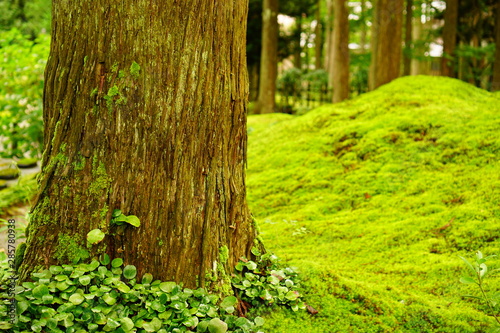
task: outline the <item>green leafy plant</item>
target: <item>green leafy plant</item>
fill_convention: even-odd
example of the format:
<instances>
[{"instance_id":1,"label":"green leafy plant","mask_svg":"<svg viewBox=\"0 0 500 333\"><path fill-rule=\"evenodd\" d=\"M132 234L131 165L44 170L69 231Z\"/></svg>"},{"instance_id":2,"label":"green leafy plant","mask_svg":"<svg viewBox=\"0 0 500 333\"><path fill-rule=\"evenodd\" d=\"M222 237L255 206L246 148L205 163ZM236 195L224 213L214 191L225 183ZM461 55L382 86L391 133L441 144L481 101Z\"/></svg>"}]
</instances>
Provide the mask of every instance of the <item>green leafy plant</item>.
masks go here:
<instances>
[{"instance_id":1,"label":"green leafy plant","mask_svg":"<svg viewBox=\"0 0 500 333\"><path fill-rule=\"evenodd\" d=\"M485 302L491 313L498 325L496 332L500 332L500 319L498 310L496 308L500 301L500 291L497 290L496 292L492 294L487 293L487 291L484 280L493 273L500 271L500 269L489 269L486 263L489 260L497 256L495 255L484 257L482 253L478 251L475 257L475 261L472 263L465 258L460 256L467 266L472 274L472 276L465 276L461 277L460 281L465 284L476 284L481 293L479 297L469 295L465 297L475 298Z\"/></svg>"},{"instance_id":2,"label":"green leafy plant","mask_svg":"<svg viewBox=\"0 0 500 333\"><path fill-rule=\"evenodd\" d=\"M139 227L140 225L140 221L138 217L134 215L129 215L127 216L122 213L120 209L115 209L113 212L112 217L111 224L114 225L120 226L126 223L127 223L135 227Z\"/></svg>"},{"instance_id":3,"label":"green leafy plant","mask_svg":"<svg viewBox=\"0 0 500 333\"><path fill-rule=\"evenodd\" d=\"M231 332L238 333L255 332L264 322L259 316L252 321L243 317L238 317L233 314L238 301L236 297L230 296L221 299L216 295L210 294L203 288L193 289L185 288L173 282L165 282L154 280L152 274L146 273L139 281L136 267L132 265L125 265L121 258L112 259L106 254L88 264L52 266L48 269L32 274L32 282L24 282L18 288L16 298L18 309L18 320L12 330L18 332L159 332L203 332L218 333ZM6 321L6 310L2 302L0 306L0 322Z\"/></svg>"},{"instance_id":4,"label":"green leafy plant","mask_svg":"<svg viewBox=\"0 0 500 333\"><path fill-rule=\"evenodd\" d=\"M0 127L4 137L2 144L4 148L1 152L0 156L7 157L21 157L27 154L34 156L40 155L43 138L42 108L43 74L49 50L50 36L42 34L34 41L23 35L16 28L6 32L0 32L0 48L3 55L0 59L0 76L8 79L2 81L0 88Z\"/></svg>"},{"instance_id":5,"label":"green leafy plant","mask_svg":"<svg viewBox=\"0 0 500 333\"><path fill-rule=\"evenodd\" d=\"M305 309L305 304L302 300L299 291L300 285L297 272L293 269L289 267L284 267L280 264L277 256L269 253L261 254L257 248L253 248L252 253L257 257L256 261L247 260L243 258L238 263L234 269L241 274L235 274L232 279L232 283L240 299L254 306L256 306L263 303L267 305L284 305L289 307L294 311L301 309Z\"/></svg>"}]
</instances>

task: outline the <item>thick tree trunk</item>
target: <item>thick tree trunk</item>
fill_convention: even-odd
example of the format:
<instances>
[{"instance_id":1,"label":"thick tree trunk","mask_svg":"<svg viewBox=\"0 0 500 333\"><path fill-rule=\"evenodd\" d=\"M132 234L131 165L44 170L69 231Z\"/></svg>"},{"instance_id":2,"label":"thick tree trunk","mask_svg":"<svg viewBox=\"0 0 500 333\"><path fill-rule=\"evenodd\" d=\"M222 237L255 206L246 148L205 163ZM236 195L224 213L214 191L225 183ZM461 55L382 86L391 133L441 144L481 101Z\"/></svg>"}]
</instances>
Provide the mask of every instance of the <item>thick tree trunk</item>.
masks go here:
<instances>
[{"instance_id":1,"label":"thick tree trunk","mask_svg":"<svg viewBox=\"0 0 500 333\"><path fill-rule=\"evenodd\" d=\"M495 11L495 41L496 45L495 58L493 68L493 72L492 91L500 91L500 4L497 3Z\"/></svg>"},{"instance_id":2,"label":"thick tree trunk","mask_svg":"<svg viewBox=\"0 0 500 333\"><path fill-rule=\"evenodd\" d=\"M406 6L405 29L405 48L403 64L403 76L407 76L411 74L411 62L412 40L413 18L413 0L406 0Z\"/></svg>"},{"instance_id":3,"label":"thick tree trunk","mask_svg":"<svg viewBox=\"0 0 500 333\"><path fill-rule=\"evenodd\" d=\"M302 61L301 57L302 51L301 43L302 31L302 14L297 17L296 18L296 25L295 38L294 44L295 46L293 54L293 63L294 67L300 70L302 69Z\"/></svg>"},{"instance_id":4,"label":"thick tree trunk","mask_svg":"<svg viewBox=\"0 0 500 333\"><path fill-rule=\"evenodd\" d=\"M260 72L259 79L259 96L253 113L272 113L275 109L275 99L277 72L277 54L278 32L278 24L277 20L278 10L278 0L264 0L263 11L262 47Z\"/></svg>"},{"instance_id":5,"label":"thick tree trunk","mask_svg":"<svg viewBox=\"0 0 500 333\"><path fill-rule=\"evenodd\" d=\"M458 16L458 0L446 0L446 7L444 17L445 22L443 30L443 55L441 65L442 76L456 77L454 54L456 43Z\"/></svg>"},{"instance_id":6,"label":"thick tree trunk","mask_svg":"<svg viewBox=\"0 0 500 333\"><path fill-rule=\"evenodd\" d=\"M372 34L373 38L372 59L369 84L371 90L389 82L400 76L400 65L402 45L402 34L403 0L378 0L375 4L375 16Z\"/></svg>"},{"instance_id":7,"label":"thick tree trunk","mask_svg":"<svg viewBox=\"0 0 500 333\"><path fill-rule=\"evenodd\" d=\"M144 0L76 1L54 1L51 50L46 71L44 98L45 147L39 195L32 211L27 250L21 269L22 279L27 279L34 269L83 259L105 252L137 267L139 275L149 271L158 279L183 282L186 287L205 286L216 287L209 282L223 283L226 272L243 256L249 256L255 235L245 197L245 184L247 75L245 59L245 35L247 2L195 0L152 2ZM141 222L140 227L126 226L123 231L110 223L114 209L138 216ZM107 235L98 245L86 246L86 235L92 229L99 229ZM230 252L226 263L223 253Z\"/></svg>"},{"instance_id":8,"label":"thick tree trunk","mask_svg":"<svg viewBox=\"0 0 500 333\"><path fill-rule=\"evenodd\" d=\"M333 104L347 99L349 96L349 50L348 46L349 42L349 29L347 0L334 0L334 20L332 56L333 60L330 81L332 82L333 90Z\"/></svg>"}]
</instances>

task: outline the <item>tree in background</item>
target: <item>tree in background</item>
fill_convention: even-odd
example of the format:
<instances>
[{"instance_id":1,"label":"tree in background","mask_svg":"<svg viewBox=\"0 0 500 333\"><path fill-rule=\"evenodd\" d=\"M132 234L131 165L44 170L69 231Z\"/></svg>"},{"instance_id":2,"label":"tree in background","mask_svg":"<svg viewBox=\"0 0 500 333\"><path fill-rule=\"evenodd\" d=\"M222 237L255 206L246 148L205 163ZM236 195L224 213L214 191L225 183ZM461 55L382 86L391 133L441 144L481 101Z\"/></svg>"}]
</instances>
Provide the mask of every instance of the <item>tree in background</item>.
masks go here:
<instances>
[{"instance_id":1,"label":"tree in background","mask_svg":"<svg viewBox=\"0 0 500 333\"><path fill-rule=\"evenodd\" d=\"M250 0L247 21L247 67L249 75L249 101L254 101L258 100L259 88L260 59L262 50L262 0Z\"/></svg>"},{"instance_id":2,"label":"tree in background","mask_svg":"<svg viewBox=\"0 0 500 333\"><path fill-rule=\"evenodd\" d=\"M349 98L349 24L348 17L349 13L347 0L334 0L334 20L332 52L332 67L330 73L330 81L333 88L333 97L332 101L336 103Z\"/></svg>"},{"instance_id":3,"label":"tree in background","mask_svg":"<svg viewBox=\"0 0 500 333\"><path fill-rule=\"evenodd\" d=\"M400 76L400 64L402 45L402 27L403 5L403 0L378 0L375 4L375 10L372 28L372 56L370 68L369 85L371 90L391 81Z\"/></svg>"},{"instance_id":4,"label":"tree in background","mask_svg":"<svg viewBox=\"0 0 500 333\"><path fill-rule=\"evenodd\" d=\"M495 12L495 46L496 44L495 59L493 69L492 85L491 87L492 91L500 91L500 4L497 2Z\"/></svg>"},{"instance_id":5,"label":"tree in background","mask_svg":"<svg viewBox=\"0 0 500 333\"><path fill-rule=\"evenodd\" d=\"M259 87L259 95L253 112L257 114L264 113L272 113L275 109L275 99L277 72L278 35L278 25L277 18L279 5L278 0L264 0L262 16L263 17L262 38L262 44L260 64Z\"/></svg>"},{"instance_id":6,"label":"tree in background","mask_svg":"<svg viewBox=\"0 0 500 333\"><path fill-rule=\"evenodd\" d=\"M18 28L23 34L31 36L29 38L33 40L41 33L47 32L50 30L51 8L51 0L10 0L8 1L0 1L0 30L9 30L12 28Z\"/></svg>"},{"instance_id":7,"label":"tree in background","mask_svg":"<svg viewBox=\"0 0 500 333\"><path fill-rule=\"evenodd\" d=\"M245 186L247 81L245 51L247 1L217 2L205 0L151 2L144 0L110 1L54 1L51 51L46 70L44 98L44 152L38 197L33 206L25 256L20 269L23 281L35 269L53 264L77 262L105 252L136 266L140 275L148 271L159 279L183 282L186 287L204 286L209 289L226 286L219 291L231 292L227 274L242 256L251 257L250 249L254 244L255 232L247 206ZM121 217L123 225L113 223Z\"/></svg>"},{"instance_id":8,"label":"tree in background","mask_svg":"<svg viewBox=\"0 0 500 333\"><path fill-rule=\"evenodd\" d=\"M443 54L441 66L442 68L442 76L456 77L455 58L455 50L457 38L458 10L458 0L446 0L446 6L444 18L443 39Z\"/></svg>"},{"instance_id":9,"label":"tree in background","mask_svg":"<svg viewBox=\"0 0 500 333\"><path fill-rule=\"evenodd\" d=\"M403 55L404 56L403 63L403 75L407 76L411 74L411 55L412 43L413 35L412 37L413 27L413 0L406 0L406 4L405 27L405 41L404 46L405 44Z\"/></svg>"}]
</instances>

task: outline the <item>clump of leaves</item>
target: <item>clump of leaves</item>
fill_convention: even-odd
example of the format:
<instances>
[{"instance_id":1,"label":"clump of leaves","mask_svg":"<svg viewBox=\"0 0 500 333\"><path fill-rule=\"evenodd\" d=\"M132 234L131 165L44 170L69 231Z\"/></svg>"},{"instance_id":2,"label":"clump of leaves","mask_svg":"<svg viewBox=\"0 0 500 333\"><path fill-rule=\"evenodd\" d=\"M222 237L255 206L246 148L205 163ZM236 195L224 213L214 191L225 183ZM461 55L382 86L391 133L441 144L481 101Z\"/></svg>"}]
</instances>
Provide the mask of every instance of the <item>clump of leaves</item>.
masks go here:
<instances>
[{"instance_id":1,"label":"clump of leaves","mask_svg":"<svg viewBox=\"0 0 500 333\"><path fill-rule=\"evenodd\" d=\"M466 297L475 298L485 302L491 313L497 322L498 326L496 332L500 332L500 314L497 308L500 301L500 291L497 290L495 293L488 293L484 281L487 276L491 276L492 273L500 271L500 269L489 269L485 262L497 256L495 255L484 257L480 250L475 255L475 261L472 263L465 258L460 256L467 266L472 274L472 276L465 276L461 277L460 281L465 284L476 284L481 293L479 297L467 295Z\"/></svg>"},{"instance_id":2,"label":"clump of leaves","mask_svg":"<svg viewBox=\"0 0 500 333\"><path fill-rule=\"evenodd\" d=\"M254 306L256 306L263 303L267 305L284 305L289 307L294 311L301 309L305 309L305 304L302 300L299 291L300 285L297 272L293 268L287 267L283 267L279 262L278 257L273 254L269 253L262 254L257 248L253 248L252 252L256 257L256 262L242 258L238 263L235 268L241 274L235 274L232 279L232 283L237 292L240 299Z\"/></svg>"},{"instance_id":3,"label":"clump of leaves","mask_svg":"<svg viewBox=\"0 0 500 333\"><path fill-rule=\"evenodd\" d=\"M132 265L124 265L123 259L117 258L111 260L108 255L103 255L100 259L87 264L52 266L48 269L32 274L32 282L24 282L18 289L16 299L18 306L18 320L15 328L17 332L124 332L206 332L215 333L236 332L240 333L253 332L264 323L259 316L252 321L233 315L238 299L232 295L220 300L218 295L209 294L205 289L201 288L195 290L183 287L173 282L165 282L154 280L152 275L147 273L138 281L136 267Z\"/></svg>"}]
</instances>

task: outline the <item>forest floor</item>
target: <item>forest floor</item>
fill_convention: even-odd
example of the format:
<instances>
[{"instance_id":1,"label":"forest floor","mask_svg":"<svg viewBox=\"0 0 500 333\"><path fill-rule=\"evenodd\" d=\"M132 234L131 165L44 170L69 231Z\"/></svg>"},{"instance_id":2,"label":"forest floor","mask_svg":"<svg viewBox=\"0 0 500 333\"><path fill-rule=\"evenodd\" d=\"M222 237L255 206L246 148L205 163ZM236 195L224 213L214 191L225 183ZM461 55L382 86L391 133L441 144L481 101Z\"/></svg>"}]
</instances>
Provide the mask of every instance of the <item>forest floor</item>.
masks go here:
<instances>
[{"instance_id":1,"label":"forest floor","mask_svg":"<svg viewBox=\"0 0 500 333\"><path fill-rule=\"evenodd\" d=\"M470 258L479 250L486 254L500 254L500 93L493 94L452 78L422 77L401 78L372 92L340 104L323 106L301 116L278 114L250 116L248 122L249 139L247 185L250 208L259 223L263 239L268 248L302 273L305 300L320 312L316 316L279 309L266 314L265 332L485 332L495 325L490 312L481 301L461 296L479 294L473 286L460 283L460 277L469 274L465 265L458 255ZM500 292L500 279L497 275L486 279L488 291ZM500 259L491 264L500 269Z\"/></svg>"}]
</instances>

